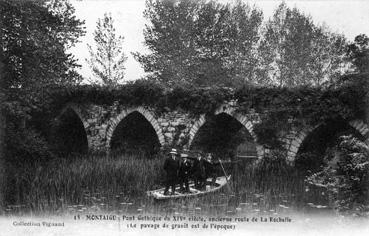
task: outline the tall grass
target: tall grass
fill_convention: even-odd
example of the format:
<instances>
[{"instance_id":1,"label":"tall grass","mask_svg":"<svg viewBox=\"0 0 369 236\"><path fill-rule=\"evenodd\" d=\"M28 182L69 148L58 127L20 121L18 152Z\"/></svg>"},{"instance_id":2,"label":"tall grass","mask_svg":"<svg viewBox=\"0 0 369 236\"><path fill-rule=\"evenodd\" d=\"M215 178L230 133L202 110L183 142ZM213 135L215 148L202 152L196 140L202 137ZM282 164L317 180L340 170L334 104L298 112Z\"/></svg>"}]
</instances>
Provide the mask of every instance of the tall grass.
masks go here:
<instances>
[{"instance_id":1,"label":"tall grass","mask_svg":"<svg viewBox=\"0 0 369 236\"><path fill-rule=\"evenodd\" d=\"M261 210L268 210L280 208L293 208L298 210L302 210L313 205L327 206L327 198L324 191L321 189L309 186L305 181L306 172L305 171L289 165L281 158L266 158L255 162L246 161L237 164L233 171L235 177L233 180L233 184L235 191L239 197L239 201L245 203L250 203L255 204L261 208Z\"/></svg>"},{"instance_id":2,"label":"tall grass","mask_svg":"<svg viewBox=\"0 0 369 236\"><path fill-rule=\"evenodd\" d=\"M14 175L10 176L11 180L9 181L12 189L10 198L14 205L24 205L29 208L41 210L46 209L55 210L69 205L92 204L99 201L109 202L113 199L119 198L120 200L128 202L135 198L144 196L146 191L152 189L157 188L163 181L162 159L159 157L152 159L143 158L142 156L112 156L108 157L99 155L93 155L89 157L82 156L78 157L52 160L45 164L26 164L13 171Z\"/></svg>"},{"instance_id":3,"label":"tall grass","mask_svg":"<svg viewBox=\"0 0 369 236\"><path fill-rule=\"evenodd\" d=\"M227 173L232 173L233 177L230 185L230 189L226 188L219 192L202 197L163 202L154 202L146 196L146 191L158 188L163 186L165 174L162 168L164 157L159 156L150 159L140 155L116 155L108 157L103 155L92 155L70 158L64 158L51 160L47 163L25 164L10 171L11 175L8 184L8 211L12 212L16 209L23 208L37 212L49 211L53 212L101 210L116 211L126 211L130 209L136 211L154 213L159 211L192 213L203 212L210 214L220 214L231 213L242 209L252 211L276 211L288 208L303 209L309 204L325 201L321 190L307 191L307 187L304 181L304 174L296 168L286 165L284 159L265 159L258 162L244 161L231 164L225 166Z\"/></svg>"}]
</instances>

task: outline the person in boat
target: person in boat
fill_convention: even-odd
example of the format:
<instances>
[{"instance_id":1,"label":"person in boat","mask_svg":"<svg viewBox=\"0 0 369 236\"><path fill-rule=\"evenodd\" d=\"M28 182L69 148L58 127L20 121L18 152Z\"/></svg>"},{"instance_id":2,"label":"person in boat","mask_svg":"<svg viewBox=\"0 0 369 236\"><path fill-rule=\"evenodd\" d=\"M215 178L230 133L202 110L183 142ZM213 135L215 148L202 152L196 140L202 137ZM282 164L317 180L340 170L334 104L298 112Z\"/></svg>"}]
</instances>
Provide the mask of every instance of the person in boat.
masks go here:
<instances>
[{"instance_id":1,"label":"person in boat","mask_svg":"<svg viewBox=\"0 0 369 236\"><path fill-rule=\"evenodd\" d=\"M206 161L204 162L205 166L205 171L206 179L208 178L212 178L212 182L211 183L214 187L215 185L215 184L217 176L216 167L217 163L214 162L213 157L211 153L208 153L205 159Z\"/></svg>"},{"instance_id":2,"label":"person in boat","mask_svg":"<svg viewBox=\"0 0 369 236\"><path fill-rule=\"evenodd\" d=\"M169 154L169 155L165 161L164 164L164 169L166 172L166 181L165 186L164 195L167 195L168 193L169 188L171 187L171 193L172 195L175 194L175 188L176 184L178 181L178 175L179 163L176 157L177 153L177 151L176 149L172 149Z\"/></svg>"},{"instance_id":3,"label":"person in boat","mask_svg":"<svg viewBox=\"0 0 369 236\"><path fill-rule=\"evenodd\" d=\"M197 158L194 163L193 170L193 175L195 184L195 188L200 189L204 188L205 186L206 181L205 168L205 161L201 154L202 153L197 153Z\"/></svg>"},{"instance_id":4,"label":"person in boat","mask_svg":"<svg viewBox=\"0 0 369 236\"><path fill-rule=\"evenodd\" d=\"M189 189L189 179L191 168L192 167L190 162L188 158L188 154L182 153L181 156L182 159L179 167L179 171L178 176L179 174L180 187L180 191L183 192L190 192Z\"/></svg>"}]
</instances>

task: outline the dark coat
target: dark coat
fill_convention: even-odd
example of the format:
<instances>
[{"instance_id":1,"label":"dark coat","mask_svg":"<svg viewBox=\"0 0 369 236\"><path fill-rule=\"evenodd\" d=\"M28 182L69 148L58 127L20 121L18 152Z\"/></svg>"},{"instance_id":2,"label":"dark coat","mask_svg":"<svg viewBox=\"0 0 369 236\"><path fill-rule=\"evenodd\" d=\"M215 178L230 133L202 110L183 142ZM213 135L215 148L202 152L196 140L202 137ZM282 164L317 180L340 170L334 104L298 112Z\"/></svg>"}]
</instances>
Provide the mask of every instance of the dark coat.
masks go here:
<instances>
[{"instance_id":1,"label":"dark coat","mask_svg":"<svg viewBox=\"0 0 369 236\"><path fill-rule=\"evenodd\" d=\"M212 174L213 174L214 170L214 168L213 163L209 162L210 161L205 161L204 164L205 168L206 176L208 176Z\"/></svg>"},{"instance_id":2,"label":"dark coat","mask_svg":"<svg viewBox=\"0 0 369 236\"><path fill-rule=\"evenodd\" d=\"M191 169L191 163L188 161L184 161L182 162L181 163L179 169L179 177L185 177L189 176Z\"/></svg>"},{"instance_id":3,"label":"dark coat","mask_svg":"<svg viewBox=\"0 0 369 236\"><path fill-rule=\"evenodd\" d=\"M193 168L193 174L195 178L205 178L205 161L206 160L202 159L199 161L200 160L195 160Z\"/></svg>"},{"instance_id":4,"label":"dark coat","mask_svg":"<svg viewBox=\"0 0 369 236\"><path fill-rule=\"evenodd\" d=\"M213 162L205 161L204 164L205 164L205 168L206 176L208 177L212 175L215 175L218 171L220 164L219 162Z\"/></svg>"},{"instance_id":5,"label":"dark coat","mask_svg":"<svg viewBox=\"0 0 369 236\"><path fill-rule=\"evenodd\" d=\"M168 177L171 177L176 178L178 176L179 162L176 160L174 160L170 157L169 157L165 160L164 165L164 169L166 172Z\"/></svg>"}]
</instances>

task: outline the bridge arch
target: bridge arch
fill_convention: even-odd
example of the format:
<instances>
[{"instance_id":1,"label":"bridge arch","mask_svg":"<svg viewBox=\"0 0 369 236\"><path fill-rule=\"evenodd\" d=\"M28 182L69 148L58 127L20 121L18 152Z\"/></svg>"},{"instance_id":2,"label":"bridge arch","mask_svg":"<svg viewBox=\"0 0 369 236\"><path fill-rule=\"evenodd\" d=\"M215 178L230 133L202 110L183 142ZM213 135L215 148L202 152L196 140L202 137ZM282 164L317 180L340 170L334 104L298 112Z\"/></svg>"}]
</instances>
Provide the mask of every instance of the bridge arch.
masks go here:
<instances>
[{"instance_id":1,"label":"bridge arch","mask_svg":"<svg viewBox=\"0 0 369 236\"><path fill-rule=\"evenodd\" d=\"M233 118L239 122L243 127L245 127L248 132L251 136L253 140L256 145L256 150L257 156L260 160L263 156L263 150L262 146L257 144L257 137L254 131L254 125L253 123L247 116L237 112L234 108L231 108L227 106L221 106L221 107L217 109L214 113L215 116L223 114L225 114ZM200 129L207 121L205 114L202 114L199 118L192 126L189 132L189 140L186 148L190 148L193 143L194 140Z\"/></svg>"},{"instance_id":2,"label":"bridge arch","mask_svg":"<svg viewBox=\"0 0 369 236\"><path fill-rule=\"evenodd\" d=\"M68 111L68 109L72 110L79 118L81 121L85 129L86 130L88 126L88 122L85 120L83 115L82 114L82 110L77 104L71 103L69 103L64 107L63 108L59 114L56 118L59 119L64 113Z\"/></svg>"},{"instance_id":3,"label":"bridge arch","mask_svg":"<svg viewBox=\"0 0 369 236\"><path fill-rule=\"evenodd\" d=\"M305 127L298 131L293 137L288 146L287 157L287 161L291 163L294 163L297 154L301 146L309 134L310 134L323 125L323 123L321 123L317 125L312 127L312 126ZM362 121L363 120L353 120L346 123L359 133L365 138L365 142L369 144L369 126Z\"/></svg>"},{"instance_id":4,"label":"bridge arch","mask_svg":"<svg viewBox=\"0 0 369 236\"><path fill-rule=\"evenodd\" d=\"M59 113L57 117L55 117L53 126L51 132L51 138L54 146L58 149L62 148L65 153L77 152L81 153L85 153L89 150L91 146L89 138L87 133L88 123L84 117L81 108L76 104L72 103L68 103Z\"/></svg>"},{"instance_id":5,"label":"bridge arch","mask_svg":"<svg viewBox=\"0 0 369 236\"><path fill-rule=\"evenodd\" d=\"M161 146L163 146L165 142L165 140L161 127L151 111L141 106L140 107L130 108L122 110L118 116L114 118L113 117L109 123L106 136L106 142L107 150L111 150L111 142L113 135L114 132L119 124L129 115L135 112L139 113L150 123L156 134L159 142Z\"/></svg>"},{"instance_id":6,"label":"bridge arch","mask_svg":"<svg viewBox=\"0 0 369 236\"><path fill-rule=\"evenodd\" d=\"M202 114L199 119L195 121L195 122L192 126L189 132L189 140L187 146L188 149L191 146L192 142L195 137L195 136L200 128L204 125L206 121L205 114Z\"/></svg>"},{"instance_id":7,"label":"bridge arch","mask_svg":"<svg viewBox=\"0 0 369 236\"><path fill-rule=\"evenodd\" d=\"M220 108L217 110L216 110L214 114L217 115L223 113L227 114L231 116L240 122L248 131L253 138L256 143L257 141L257 137L254 131L254 126L252 122L250 121L248 117L242 114L236 112L234 108L229 108Z\"/></svg>"}]
</instances>

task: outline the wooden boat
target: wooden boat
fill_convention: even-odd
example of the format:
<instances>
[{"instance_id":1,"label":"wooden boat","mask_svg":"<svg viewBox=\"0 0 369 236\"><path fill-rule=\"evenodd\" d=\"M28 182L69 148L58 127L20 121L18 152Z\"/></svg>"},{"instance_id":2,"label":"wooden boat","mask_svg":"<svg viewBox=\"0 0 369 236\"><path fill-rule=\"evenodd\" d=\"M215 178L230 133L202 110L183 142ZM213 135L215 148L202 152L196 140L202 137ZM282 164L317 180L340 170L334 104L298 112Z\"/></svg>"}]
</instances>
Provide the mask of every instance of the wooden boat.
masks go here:
<instances>
[{"instance_id":1,"label":"wooden boat","mask_svg":"<svg viewBox=\"0 0 369 236\"><path fill-rule=\"evenodd\" d=\"M189 182L189 192L183 193L180 192L180 188L176 186L176 189L175 194L171 195L170 196L171 192L169 189L168 194L169 195L164 195L164 192L165 188L149 191L148 190L147 195L154 198L158 200L173 199L183 198L190 197L195 197L218 191L227 184L231 177L231 174L227 177L223 176L216 179L215 185L211 185L211 178L208 178L206 182L206 186L207 187L202 190L196 189L193 182Z\"/></svg>"}]
</instances>

